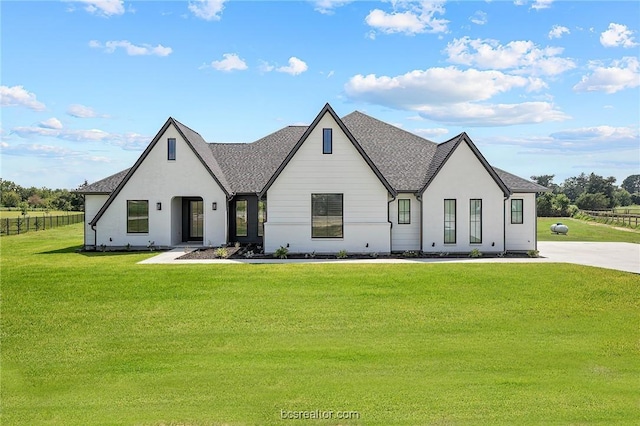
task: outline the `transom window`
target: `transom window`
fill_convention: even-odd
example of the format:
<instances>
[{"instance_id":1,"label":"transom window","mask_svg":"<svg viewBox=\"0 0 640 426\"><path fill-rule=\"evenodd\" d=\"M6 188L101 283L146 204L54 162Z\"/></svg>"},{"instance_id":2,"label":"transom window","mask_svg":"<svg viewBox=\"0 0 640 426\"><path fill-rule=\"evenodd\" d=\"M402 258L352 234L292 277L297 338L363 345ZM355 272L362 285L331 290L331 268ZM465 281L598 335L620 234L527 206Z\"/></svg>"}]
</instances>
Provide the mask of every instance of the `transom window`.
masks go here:
<instances>
[{"instance_id":1,"label":"transom window","mask_svg":"<svg viewBox=\"0 0 640 426\"><path fill-rule=\"evenodd\" d=\"M174 138L168 138L167 144L168 156L168 160L176 160L176 139Z\"/></svg>"},{"instance_id":2,"label":"transom window","mask_svg":"<svg viewBox=\"0 0 640 426\"><path fill-rule=\"evenodd\" d=\"M410 199L398 199L398 224L411 224L410 209Z\"/></svg>"},{"instance_id":3,"label":"transom window","mask_svg":"<svg viewBox=\"0 0 640 426\"><path fill-rule=\"evenodd\" d=\"M444 199L444 244L456 244L456 199Z\"/></svg>"},{"instance_id":4,"label":"transom window","mask_svg":"<svg viewBox=\"0 0 640 426\"><path fill-rule=\"evenodd\" d=\"M523 224L523 199L511 199L511 224Z\"/></svg>"},{"instance_id":5,"label":"transom window","mask_svg":"<svg viewBox=\"0 0 640 426\"><path fill-rule=\"evenodd\" d=\"M343 194L311 194L312 208L312 238L343 238Z\"/></svg>"},{"instance_id":6,"label":"transom window","mask_svg":"<svg viewBox=\"0 0 640 426\"><path fill-rule=\"evenodd\" d=\"M482 199L471 199L470 202L469 228L470 230L470 243L482 243Z\"/></svg>"},{"instance_id":7,"label":"transom window","mask_svg":"<svg viewBox=\"0 0 640 426\"><path fill-rule=\"evenodd\" d=\"M332 154L332 129L330 128L324 128L323 131L323 154Z\"/></svg>"},{"instance_id":8,"label":"transom window","mask_svg":"<svg viewBox=\"0 0 640 426\"><path fill-rule=\"evenodd\" d=\"M149 233L149 205L148 200L127 200L127 233Z\"/></svg>"}]
</instances>

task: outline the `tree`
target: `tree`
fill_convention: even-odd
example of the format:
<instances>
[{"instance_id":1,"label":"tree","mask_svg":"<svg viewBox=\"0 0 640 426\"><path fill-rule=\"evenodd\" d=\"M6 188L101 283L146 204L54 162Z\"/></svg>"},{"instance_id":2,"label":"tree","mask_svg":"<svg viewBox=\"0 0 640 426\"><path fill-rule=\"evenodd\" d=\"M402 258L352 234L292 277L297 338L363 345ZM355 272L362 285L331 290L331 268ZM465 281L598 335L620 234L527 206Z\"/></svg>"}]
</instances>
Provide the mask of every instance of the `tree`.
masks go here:
<instances>
[{"instance_id":1,"label":"tree","mask_svg":"<svg viewBox=\"0 0 640 426\"><path fill-rule=\"evenodd\" d=\"M615 206L627 206L632 204L632 199L631 195L627 190L620 188L615 191L614 196Z\"/></svg>"},{"instance_id":2,"label":"tree","mask_svg":"<svg viewBox=\"0 0 640 426\"><path fill-rule=\"evenodd\" d=\"M3 190L2 195L2 205L6 207L17 207L20 202L22 201L19 194L16 191L13 190L4 192Z\"/></svg>"},{"instance_id":3,"label":"tree","mask_svg":"<svg viewBox=\"0 0 640 426\"><path fill-rule=\"evenodd\" d=\"M605 178L594 173L589 174L588 182L586 188L586 192L590 194L595 194L602 193L606 197L608 202L606 207L614 207L614 194L616 189L615 185L616 179L615 177L611 177Z\"/></svg>"},{"instance_id":4,"label":"tree","mask_svg":"<svg viewBox=\"0 0 640 426\"><path fill-rule=\"evenodd\" d=\"M28 204L33 208L35 208L44 206L44 202L42 198L37 194L32 194L28 199Z\"/></svg>"},{"instance_id":5,"label":"tree","mask_svg":"<svg viewBox=\"0 0 640 426\"><path fill-rule=\"evenodd\" d=\"M540 185L541 185L550 189L554 192L558 192L559 188L559 186L552 182L555 175L541 175L537 176L531 176L531 179Z\"/></svg>"},{"instance_id":6,"label":"tree","mask_svg":"<svg viewBox=\"0 0 640 426\"><path fill-rule=\"evenodd\" d=\"M569 211L570 201L568 197L564 194L556 194L553 198L551 202L554 216L563 216L561 217L569 216Z\"/></svg>"},{"instance_id":7,"label":"tree","mask_svg":"<svg viewBox=\"0 0 640 426\"><path fill-rule=\"evenodd\" d=\"M636 175L631 175L624 179L621 185L621 187L627 191L631 194L638 193L640 193L640 174L634 174Z\"/></svg>"},{"instance_id":8,"label":"tree","mask_svg":"<svg viewBox=\"0 0 640 426\"><path fill-rule=\"evenodd\" d=\"M610 201L604 194L600 193L593 194L584 192L576 201L576 205L581 209L586 210L596 210L605 209L609 207L609 203Z\"/></svg>"},{"instance_id":9,"label":"tree","mask_svg":"<svg viewBox=\"0 0 640 426\"><path fill-rule=\"evenodd\" d=\"M586 191L588 181L588 177L582 172L579 176L567 178L561 186L561 190L572 202L576 201L578 197Z\"/></svg>"}]
</instances>

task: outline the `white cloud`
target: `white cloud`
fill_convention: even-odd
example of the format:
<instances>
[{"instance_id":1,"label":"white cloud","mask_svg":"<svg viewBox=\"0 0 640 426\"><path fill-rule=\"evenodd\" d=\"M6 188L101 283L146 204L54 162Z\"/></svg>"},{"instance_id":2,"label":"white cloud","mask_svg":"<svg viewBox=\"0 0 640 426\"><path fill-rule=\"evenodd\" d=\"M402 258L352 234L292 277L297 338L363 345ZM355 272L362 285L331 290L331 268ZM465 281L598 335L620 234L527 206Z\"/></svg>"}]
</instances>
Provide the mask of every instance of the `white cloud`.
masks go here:
<instances>
[{"instance_id":1,"label":"white cloud","mask_svg":"<svg viewBox=\"0 0 640 426\"><path fill-rule=\"evenodd\" d=\"M97 129L71 129L55 128L35 127L26 126L12 128L10 132L23 138L44 137L48 137L60 139L65 141L85 143L90 142L103 142L120 147L126 150L140 150L147 145L151 139L150 137L130 132L120 134L118 133L112 133Z\"/></svg>"},{"instance_id":2,"label":"white cloud","mask_svg":"<svg viewBox=\"0 0 640 426\"><path fill-rule=\"evenodd\" d=\"M109 17L115 15L121 15L125 13L124 3L123 0L73 0L85 4L85 10L90 13L106 17Z\"/></svg>"},{"instance_id":3,"label":"white cloud","mask_svg":"<svg viewBox=\"0 0 640 426\"><path fill-rule=\"evenodd\" d=\"M163 57L170 55L172 52L172 48L163 46L159 44L155 47L148 44L135 45L126 40L110 41L105 42L104 45L96 40L92 40L87 44L92 48L104 48L104 51L108 53L113 53L118 48L124 49L129 56L138 56L151 55Z\"/></svg>"},{"instance_id":4,"label":"white cloud","mask_svg":"<svg viewBox=\"0 0 640 426\"><path fill-rule=\"evenodd\" d=\"M306 63L296 57L291 57L288 61L289 66L283 66L275 69L276 71L289 74L295 76L307 71L308 67Z\"/></svg>"},{"instance_id":5,"label":"white cloud","mask_svg":"<svg viewBox=\"0 0 640 426\"><path fill-rule=\"evenodd\" d=\"M233 53L226 53L222 55L224 59L217 61L213 61L210 66L216 70L229 72L235 70L246 70L248 67L244 60L241 59L237 54Z\"/></svg>"},{"instance_id":6,"label":"white cloud","mask_svg":"<svg viewBox=\"0 0 640 426\"><path fill-rule=\"evenodd\" d=\"M487 15L485 12L481 11L477 11L468 19L473 23L479 25L484 25L488 22Z\"/></svg>"},{"instance_id":7,"label":"white cloud","mask_svg":"<svg viewBox=\"0 0 640 426\"><path fill-rule=\"evenodd\" d=\"M502 126L548 122L553 121L563 121L569 119L568 115L557 109L551 102L526 102L514 104L485 104L466 102L449 105L426 105L417 109L418 113L426 119L443 123L479 127Z\"/></svg>"},{"instance_id":8,"label":"white cloud","mask_svg":"<svg viewBox=\"0 0 640 426\"><path fill-rule=\"evenodd\" d=\"M84 152L71 150L63 147L57 146L38 144L22 144L12 145L14 144L1 143L2 153L4 155L8 155L33 158L33 157L44 158L62 159L67 160L73 158L78 160L101 163L107 163L111 162L111 158L96 156Z\"/></svg>"},{"instance_id":9,"label":"white cloud","mask_svg":"<svg viewBox=\"0 0 640 426\"><path fill-rule=\"evenodd\" d=\"M2 107L19 106L23 106L35 111L43 111L47 107L43 103L38 101L35 94L24 89L24 87L20 85L11 87L2 85L4 86L0 86L0 104Z\"/></svg>"},{"instance_id":10,"label":"white cloud","mask_svg":"<svg viewBox=\"0 0 640 426\"><path fill-rule=\"evenodd\" d=\"M426 138L437 138L449 133L449 130L445 128L419 128L411 130L411 132Z\"/></svg>"},{"instance_id":11,"label":"white cloud","mask_svg":"<svg viewBox=\"0 0 640 426\"><path fill-rule=\"evenodd\" d=\"M582 77L581 81L573 87L574 91L580 92L601 91L610 94L626 89L633 88L640 86L640 64L637 57L625 57L620 60L616 60L612 61L611 66L607 67L598 62L592 62L589 67L591 69L591 73Z\"/></svg>"},{"instance_id":12,"label":"white cloud","mask_svg":"<svg viewBox=\"0 0 640 426\"><path fill-rule=\"evenodd\" d=\"M273 71L275 68L275 66L268 63L268 62L261 60L260 59L259 67L258 67L260 71L264 73Z\"/></svg>"},{"instance_id":13,"label":"white cloud","mask_svg":"<svg viewBox=\"0 0 640 426\"><path fill-rule=\"evenodd\" d=\"M109 116L104 114L98 114L93 108L86 106L78 104L71 104L67 109L67 114L74 117L79 118L109 118Z\"/></svg>"},{"instance_id":14,"label":"white cloud","mask_svg":"<svg viewBox=\"0 0 640 426\"><path fill-rule=\"evenodd\" d=\"M316 0L313 2L315 6L315 10L323 14L332 14L336 8L343 6L351 2L353 0Z\"/></svg>"},{"instance_id":15,"label":"white cloud","mask_svg":"<svg viewBox=\"0 0 640 426\"><path fill-rule=\"evenodd\" d=\"M473 69L464 70L451 66L446 68L432 68L425 70L415 70L402 75L393 77L383 76L378 77L373 74L365 76L359 74L351 78L345 85L345 92L351 99L407 109L413 109L418 106L426 104L449 104L463 102L486 100L498 94L510 91L515 88L539 88L538 80L507 74L493 70L481 71Z\"/></svg>"},{"instance_id":16,"label":"white cloud","mask_svg":"<svg viewBox=\"0 0 640 426\"><path fill-rule=\"evenodd\" d=\"M554 0L535 0L531 7L533 9L538 10L545 9L550 7Z\"/></svg>"},{"instance_id":17,"label":"white cloud","mask_svg":"<svg viewBox=\"0 0 640 426\"><path fill-rule=\"evenodd\" d=\"M392 2L394 10L390 13L377 9L372 10L365 19L366 23L375 30L379 31L386 34L401 33L409 35L420 33L436 33L447 32L447 25L449 21L435 16L436 14L441 15L445 14L444 1L439 0L437 1L421 1L417 2L405 1L396 1ZM373 33L370 37L374 38Z\"/></svg>"},{"instance_id":18,"label":"white cloud","mask_svg":"<svg viewBox=\"0 0 640 426\"><path fill-rule=\"evenodd\" d=\"M62 123L56 118L53 118L53 117L43 121L39 124L39 127L49 129L62 129L63 127Z\"/></svg>"},{"instance_id":19,"label":"white cloud","mask_svg":"<svg viewBox=\"0 0 640 426\"><path fill-rule=\"evenodd\" d=\"M601 34L600 39L601 44L605 47L620 47L629 48L637 46L639 44L634 41L634 36L633 38L634 31L628 29L625 25L613 23L610 23L608 29Z\"/></svg>"},{"instance_id":20,"label":"white cloud","mask_svg":"<svg viewBox=\"0 0 640 426\"><path fill-rule=\"evenodd\" d=\"M220 20L222 12L224 8L224 4L226 0L196 0L194 1L190 1L188 5L188 9L197 17L209 21L216 20L214 21Z\"/></svg>"},{"instance_id":21,"label":"white cloud","mask_svg":"<svg viewBox=\"0 0 640 426\"><path fill-rule=\"evenodd\" d=\"M448 43L444 51L448 54L448 62L467 65L474 65L484 69L511 69L518 73L528 73L534 75L556 75L576 67L574 60L558 56L563 53L563 48L557 47L549 47L541 48L531 41L512 41L505 45L501 45L497 40L487 39L471 39L466 36Z\"/></svg>"},{"instance_id":22,"label":"white cloud","mask_svg":"<svg viewBox=\"0 0 640 426\"><path fill-rule=\"evenodd\" d=\"M568 27L558 25L554 25L548 34L549 39L560 38L565 34L570 34L570 31Z\"/></svg>"}]
</instances>

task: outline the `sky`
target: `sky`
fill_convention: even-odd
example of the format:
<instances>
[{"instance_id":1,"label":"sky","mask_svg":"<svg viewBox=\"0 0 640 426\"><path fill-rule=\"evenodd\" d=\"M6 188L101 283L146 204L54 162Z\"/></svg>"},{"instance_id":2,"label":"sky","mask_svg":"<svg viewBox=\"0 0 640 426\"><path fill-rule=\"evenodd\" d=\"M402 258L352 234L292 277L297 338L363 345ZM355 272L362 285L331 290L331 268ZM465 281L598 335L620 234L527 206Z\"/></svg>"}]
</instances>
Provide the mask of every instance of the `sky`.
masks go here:
<instances>
[{"instance_id":1,"label":"sky","mask_svg":"<svg viewBox=\"0 0 640 426\"><path fill-rule=\"evenodd\" d=\"M556 184L583 172L616 177L619 185L626 176L640 173L640 2L539 0L493 1L253 1L231 0L154 1L93 0L71 1L0 1L1 71L0 94L1 178L26 186L72 189L130 167L170 116L199 132L207 142L252 142L288 125L309 124L328 101L340 117L357 110L439 143L465 131L492 165L524 177L553 173Z\"/></svg>"}]
</instances>

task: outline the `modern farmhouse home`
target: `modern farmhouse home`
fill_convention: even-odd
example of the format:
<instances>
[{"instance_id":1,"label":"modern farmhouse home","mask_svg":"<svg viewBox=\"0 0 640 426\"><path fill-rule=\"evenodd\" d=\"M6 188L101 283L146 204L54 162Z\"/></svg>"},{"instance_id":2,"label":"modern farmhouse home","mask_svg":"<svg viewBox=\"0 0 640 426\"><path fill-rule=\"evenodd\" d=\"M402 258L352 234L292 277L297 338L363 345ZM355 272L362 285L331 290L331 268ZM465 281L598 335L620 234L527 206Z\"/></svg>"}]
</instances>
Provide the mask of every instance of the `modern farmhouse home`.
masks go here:
<instances>
[{"instance_id":1,"label":"modern farmhouse home","mask_svg":"<svg viewBox=\"0 0 640 426\"><path fill-rule=\"evenodd\" d=\"M285 245L292 252L330 253L345 250L352 253L386 253L406 250L439 253L471 252L474 248L484 253L536 250L536 193L548 189L490 165L465 132L440 145L356 111L340 119L328 103L309 126L288 126L251 143L206 143L198 133L172 118L168 119L132 167L83 188L86 210L85 247L170 247L182 244L216 246L237 242L259 244L268 254Z\"/></svg>"}]
</instances>

